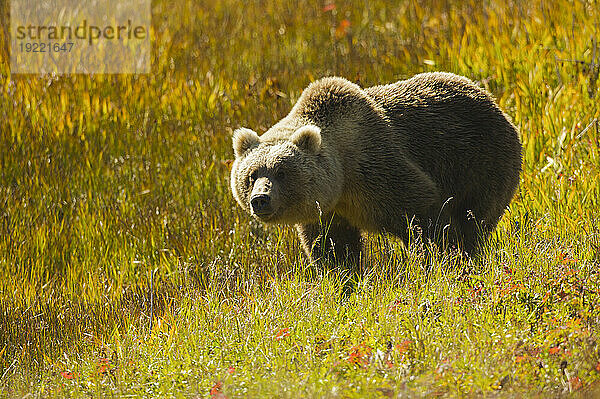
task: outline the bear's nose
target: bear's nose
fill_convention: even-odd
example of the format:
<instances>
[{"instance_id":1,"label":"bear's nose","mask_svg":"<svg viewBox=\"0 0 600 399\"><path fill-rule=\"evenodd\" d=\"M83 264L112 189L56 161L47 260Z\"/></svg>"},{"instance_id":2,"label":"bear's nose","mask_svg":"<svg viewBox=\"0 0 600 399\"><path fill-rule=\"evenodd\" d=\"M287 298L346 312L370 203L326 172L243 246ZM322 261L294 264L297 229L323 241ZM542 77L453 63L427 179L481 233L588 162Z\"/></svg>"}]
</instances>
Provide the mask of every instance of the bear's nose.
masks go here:
<instances>
[{"instance_id":1,"label":"bear's nose","mask_svg":"<svg viewBox=\"0 0 600 399\"><path fill-rule=\"evenodd\" d=\"M269 195L265 194L258 194L251 197L251 205L253 212L257 215L266 215L271 213L270 201L271 199Z\"/></svg>"}]
</instances>

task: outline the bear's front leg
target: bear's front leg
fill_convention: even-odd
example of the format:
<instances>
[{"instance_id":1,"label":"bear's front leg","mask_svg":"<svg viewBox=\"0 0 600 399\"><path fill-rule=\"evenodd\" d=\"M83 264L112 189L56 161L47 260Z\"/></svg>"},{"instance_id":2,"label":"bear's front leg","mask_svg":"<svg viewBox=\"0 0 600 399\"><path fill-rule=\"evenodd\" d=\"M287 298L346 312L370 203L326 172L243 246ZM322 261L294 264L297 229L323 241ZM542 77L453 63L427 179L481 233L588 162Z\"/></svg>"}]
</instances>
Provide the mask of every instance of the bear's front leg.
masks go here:
<instances>
[{"instance_id":1,"label":"bear's front leg","mask_svg":"<svg viewBox=\"0 0 600 399\"><path fill-rule=\"evenodd\" d=\"M361 259L362 243L362 238L360 230L353 226L345 219L339 216L330 214L330 215L322 217L321 223L309 224L300 224L296 226L298 231L303 248L306 254L310 257L311 261L323 261L350 266L353 270L358 266Z\"/></svg>"}]
</instances>

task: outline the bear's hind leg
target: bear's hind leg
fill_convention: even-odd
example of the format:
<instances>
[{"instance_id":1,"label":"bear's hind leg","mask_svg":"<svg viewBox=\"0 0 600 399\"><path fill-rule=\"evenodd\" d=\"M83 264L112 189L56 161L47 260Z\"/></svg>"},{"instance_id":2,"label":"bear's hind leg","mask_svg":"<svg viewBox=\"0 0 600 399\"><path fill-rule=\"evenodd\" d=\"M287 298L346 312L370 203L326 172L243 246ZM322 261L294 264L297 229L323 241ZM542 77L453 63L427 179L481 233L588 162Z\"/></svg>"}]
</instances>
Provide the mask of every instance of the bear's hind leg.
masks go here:
<instances>
[{"instance_id":1,"label":"bear's hind leg","mask_svg":"<svg viewBox=\"0 0 600 399\"><path fill-rule=\"evenodd\" d=\"M495 224L490 227L484 219L478 219L476 215L470 210L466 210L455 216L455 235L453 240L455 244L458 244L461 250L472 258L478 257L482 248L486 243L492 230L495 226Z\"/></svg>"},{"instance_id":2,"label":"bear's hind leg","mask_svg":"<svg viewBox=\"0 0 600 399\"><path fill-rule=\"evenodd\" d=\"M354 268L358 266L361 258L362 246L362 238L360 230L353 226L345 219L339 216L331 214L323 217L321 223L309 224L301 224L296 226L298 231L303 248L306 254L310 257L311 261L325 261L337 264L342 264Z\"/></svg>"}]
</instances>

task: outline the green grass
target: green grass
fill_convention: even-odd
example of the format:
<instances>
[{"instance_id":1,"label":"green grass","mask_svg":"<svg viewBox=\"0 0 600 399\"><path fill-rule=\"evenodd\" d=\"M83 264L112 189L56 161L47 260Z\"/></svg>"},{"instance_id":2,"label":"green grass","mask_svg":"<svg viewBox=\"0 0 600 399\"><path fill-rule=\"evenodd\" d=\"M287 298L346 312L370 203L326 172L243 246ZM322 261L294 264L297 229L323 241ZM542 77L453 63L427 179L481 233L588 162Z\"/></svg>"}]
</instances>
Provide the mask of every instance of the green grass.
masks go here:
<instances>
[{"instance_id":1,"label":"green grass","mask_svg":"<svg viewBox=\"0 0 600 399\"><path fill-rule=\"evenodd\" d=\"M600 5L597 1L513 2L425 2L347 1L328 11L312 2L252 1L243 6L233 1L153 1L153 73L143 76L10 76L7 55L7 2L1 3L0 58L0 396L69 397L143 396L148 397L210 397L276 397L521 396L598 393L600 388L600 115L598 81L600 58ZM260 225L236 206L228 187L232 129L243 125L262 131L284 116L311 80L334 73L366 86L395 81L431 69L450 71L470 77L491 91L519 128L524 146L524 166L519 191L481 259L467 266L448 255L427 260L414 246L405 251L395 238L369 236L367 268L348 297L341 294L348 283L344 274L314 269L303 257L292 227ZM152 324L150 278L154 270Z\"/></svg>"}]
</instances>

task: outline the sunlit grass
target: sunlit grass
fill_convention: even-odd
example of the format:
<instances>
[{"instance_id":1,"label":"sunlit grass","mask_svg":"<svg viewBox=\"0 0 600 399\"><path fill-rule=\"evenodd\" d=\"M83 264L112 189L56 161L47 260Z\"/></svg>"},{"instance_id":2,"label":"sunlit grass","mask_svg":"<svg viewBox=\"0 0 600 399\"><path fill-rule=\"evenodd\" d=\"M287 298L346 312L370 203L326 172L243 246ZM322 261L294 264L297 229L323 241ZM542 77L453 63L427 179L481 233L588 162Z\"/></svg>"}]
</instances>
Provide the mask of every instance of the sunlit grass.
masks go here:
<instances>
[{"instance_id":1,"label":"sunlit grass","mask_svg":"<svg viewBox=\"0 0 600 399\"><path fill-rule=\"evenodd\" d=\"M146 76L11 76L8 69L5 2L3 7L0 68L0 396L16 397L31 393L36 397L132 395L142 396L313 397L394 397L402 393L425 396L548 394L597 391L600 378L600 219L600 116L598 78L600 59L600 9L596 1L524 2L416 2L353 1L331 5L302 2L166 1L153 2L153 73ZM350 282L343 272L320 270L306 263L292 228L262 225L250 219L233 201L228 186L232 129L245 125L262 132L286 114L310 80L335 73L365 86L398 80L431 69L466 75L491 91L519 128L524 148L524 167L520 189L481 260L467 265L450 256L427 257L415 247L406 250L392 237L369 235L365 275Z\"/></svg>"}]
</instances>

